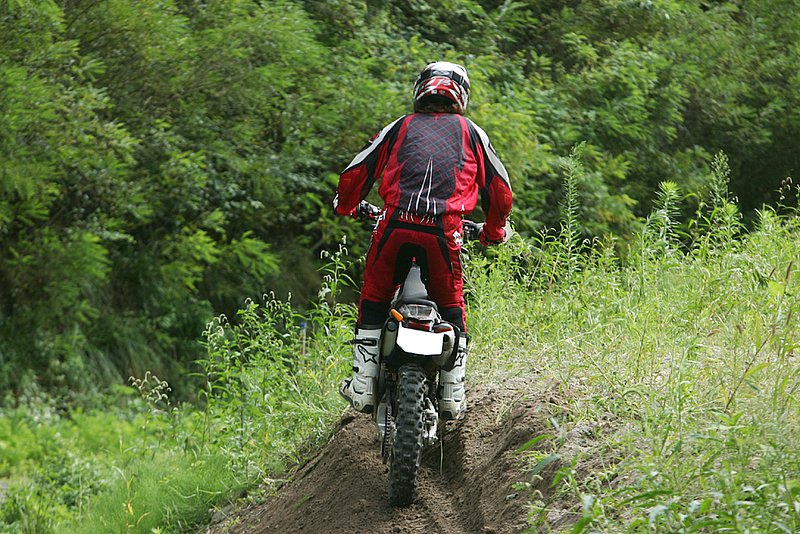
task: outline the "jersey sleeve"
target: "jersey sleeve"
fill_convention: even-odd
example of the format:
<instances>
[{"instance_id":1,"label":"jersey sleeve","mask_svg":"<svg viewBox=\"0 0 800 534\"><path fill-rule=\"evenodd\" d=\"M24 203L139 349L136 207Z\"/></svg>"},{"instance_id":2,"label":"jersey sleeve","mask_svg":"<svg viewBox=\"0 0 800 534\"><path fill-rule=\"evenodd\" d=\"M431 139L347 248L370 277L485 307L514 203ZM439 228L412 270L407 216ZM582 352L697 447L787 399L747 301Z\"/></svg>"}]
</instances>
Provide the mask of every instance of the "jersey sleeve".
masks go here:
<instances>
[{"instance_id":1,"label":"jersey sleeve","mask_svg":"<svg viewBox=\"0 0 800 534\"><path fill-rule=\"evenodd\" d=\"M471 132L481 165L479 169L478 180L481 198L481 206L486 216L486 222L482 231L487 241L500 242L504 237L504 227L512 207L512 191L507 171L497 155L486 133L471 121L469 121Z\"/></svg>"},{"instance_id":2,"label":"jersey sleeve","mask_svg":"<svg viewBox=\"0 0 800 534\"><path fill-rule=\"evenodd\" d=\"M340 175L337 194L334 200L334 207L337 214L342 215L349 215L353 213L360 201L366 197L376 180L381 174L387 163L389 152L397 136L397 131L404 117L400 117L385 127L367 143Z\"/></svg>"}]
</instances>

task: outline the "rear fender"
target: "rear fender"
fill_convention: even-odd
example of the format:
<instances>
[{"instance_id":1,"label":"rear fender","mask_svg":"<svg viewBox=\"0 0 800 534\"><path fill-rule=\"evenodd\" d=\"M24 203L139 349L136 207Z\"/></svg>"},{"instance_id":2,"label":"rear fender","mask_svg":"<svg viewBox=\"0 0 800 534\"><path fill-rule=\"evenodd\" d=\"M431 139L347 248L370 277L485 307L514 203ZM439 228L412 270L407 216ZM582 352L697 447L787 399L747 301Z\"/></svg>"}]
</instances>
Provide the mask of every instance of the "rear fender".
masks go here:
<instances>
[{"instance_id":1,"label":"rear fender","mask_svg":"<svg viewBox=\"0 0 800 534\"><path fill-rule=\"evenodd\" d=\"M443 322L436 326L440 331L436 333L421 331L417 331L405 327L392 317L386 323L383 330L381 341L381 360L387 367L396 369L407 363L414 363L419 365L429 373L433 373L440 368L451 371L455 363L460 332L458 328L450 323ZM424 349L425 345L428 340L435 349ZM433 350L434 354L425 354Z\"/></svg>"}]
</instances>

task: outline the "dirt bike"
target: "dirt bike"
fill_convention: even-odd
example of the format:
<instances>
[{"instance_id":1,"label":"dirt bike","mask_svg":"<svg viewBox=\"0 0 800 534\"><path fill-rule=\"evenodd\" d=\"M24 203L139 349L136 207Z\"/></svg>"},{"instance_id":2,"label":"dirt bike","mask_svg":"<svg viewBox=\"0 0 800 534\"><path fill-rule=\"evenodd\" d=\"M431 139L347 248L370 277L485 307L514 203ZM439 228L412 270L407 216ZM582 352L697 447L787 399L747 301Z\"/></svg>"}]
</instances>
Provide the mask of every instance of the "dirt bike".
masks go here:
<instances>
[{"instance_id":1,"label":"dirt bike","mask_svg":"<svg viewBox=\"0 0 800 534\"><path fill-rule=\"evenodd\" d=\"M373 415L377 427L383 461L389 463L389 500L391 505L402 507L410 505L416 499L416 481L423 448L439 441L442 418L438 408L437 387L440 370L450 371L457 361L460 331L457 326L442 319L436 303L431 300L422 279L420 266L413 261L409 272L392 301L389 316L384 324L379 342L380 364L376 391L377 407ZM380 217L380 209L363 201L356 210L360 217L376 220ZM464 220L464 240L477 239L482 224Z\"/></svg>"}]
</instances>

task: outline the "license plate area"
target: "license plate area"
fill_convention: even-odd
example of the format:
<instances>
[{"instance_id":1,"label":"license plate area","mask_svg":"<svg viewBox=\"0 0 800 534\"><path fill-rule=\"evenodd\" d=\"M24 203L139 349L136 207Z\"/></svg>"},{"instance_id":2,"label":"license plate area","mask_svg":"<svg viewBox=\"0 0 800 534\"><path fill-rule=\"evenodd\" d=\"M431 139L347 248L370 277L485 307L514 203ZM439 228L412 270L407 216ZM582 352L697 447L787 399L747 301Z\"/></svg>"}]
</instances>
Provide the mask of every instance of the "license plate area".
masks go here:
<instances>
[{"instance_id":1,"label":"license plate area","mask_svg":"<svg viewBox=\"0 0 800 534\"><path fill-rule=\"evenodd\" d=\"M440 333L418 330L405 327L401 322L398 326L398 331L396 344L406 353L427 356L439 355L443 352L444 342L444 333Z\"/></svg>"}]
</instances>

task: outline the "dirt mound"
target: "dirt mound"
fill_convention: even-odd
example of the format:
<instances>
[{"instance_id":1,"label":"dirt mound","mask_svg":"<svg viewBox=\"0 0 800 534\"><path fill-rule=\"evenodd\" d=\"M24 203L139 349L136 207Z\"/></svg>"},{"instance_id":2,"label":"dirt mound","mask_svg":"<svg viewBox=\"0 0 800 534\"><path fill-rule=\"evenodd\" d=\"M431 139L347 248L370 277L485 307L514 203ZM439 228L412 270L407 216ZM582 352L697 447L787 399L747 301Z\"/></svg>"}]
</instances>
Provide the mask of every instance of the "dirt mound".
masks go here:
<instances>
[{"instance_id":1,"label":"dirt mound","mask_svg":"<svg viewBox=\"0 0 800 534\"><path fill-rule=\"evenodd\" d=\"M536 409L537 404L525 392L525 383L510 381L501 386L478 386L468 391L470 406L465 420L448 423L442 445L425 449L418 482L418 498L414 504L404 510L388 506L387 483L388 466L381 461L377 432L369 416L349 412L340 420L338 429L331 441L267 502L226 519L208 532L259 533L349 533L353 532L398 533L434 532L444 534L483 533L518 533L527 526L527 496L517 494L512 485L526 478L524 459L513 451L533 437L544 432L545 415Z\"/></svg>"}]
</instances>

